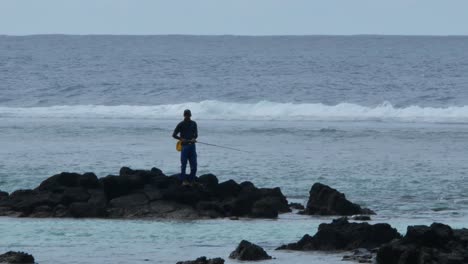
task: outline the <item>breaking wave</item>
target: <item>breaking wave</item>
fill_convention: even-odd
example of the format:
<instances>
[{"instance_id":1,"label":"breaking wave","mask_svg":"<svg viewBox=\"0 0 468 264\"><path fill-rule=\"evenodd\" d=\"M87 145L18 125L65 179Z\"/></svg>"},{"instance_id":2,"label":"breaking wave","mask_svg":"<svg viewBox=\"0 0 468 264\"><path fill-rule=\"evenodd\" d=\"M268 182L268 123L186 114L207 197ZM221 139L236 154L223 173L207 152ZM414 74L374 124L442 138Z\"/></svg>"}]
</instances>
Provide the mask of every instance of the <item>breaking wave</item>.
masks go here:
<instances>
[{"instance_id":1,"label":"breaking wave","mask_svg":"<svg viewBox=\"0 0 468 264\"><path fill-rule=\"evenodd\" d=\"M300 104L290 103L280 103L265 101L254 103L237 103L206 100L208 101L148 106L140 106L122 105L116 106L94 105L85 105L38 107L0 107L0 117L35 118L81 118L114 119L180 119L183 111L187 108L191 109L195 119L204 120L312 120L353 121L386 121L409 122L436 122L459 123L468 123L468 106L453 106L441 108L431 107L410 106L402 108L397 108L386 102L374 107L363 106L350 103L342 103L335 105L327 105L319 103L304 103Z\"/></svg>"}]
</instances>

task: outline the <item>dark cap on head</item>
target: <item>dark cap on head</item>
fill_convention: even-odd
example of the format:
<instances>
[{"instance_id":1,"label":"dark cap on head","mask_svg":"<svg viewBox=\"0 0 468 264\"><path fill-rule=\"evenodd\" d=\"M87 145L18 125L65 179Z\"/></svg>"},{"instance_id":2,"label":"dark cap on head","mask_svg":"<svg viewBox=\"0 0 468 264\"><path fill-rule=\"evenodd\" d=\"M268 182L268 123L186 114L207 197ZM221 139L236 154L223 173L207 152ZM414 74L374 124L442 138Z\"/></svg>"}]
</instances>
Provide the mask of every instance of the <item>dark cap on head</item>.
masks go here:
<instances>
[{"instance_id":1,"label":"dark cap on head","mask_svg":"<svg viewBox=\"0 0 468 264\"><path fill-rule=\"evenodd\" d=\"M189 109L185 109L187 110L184 110L184 117L191 117L191 111Z\"/></svg>"}]
</instances>

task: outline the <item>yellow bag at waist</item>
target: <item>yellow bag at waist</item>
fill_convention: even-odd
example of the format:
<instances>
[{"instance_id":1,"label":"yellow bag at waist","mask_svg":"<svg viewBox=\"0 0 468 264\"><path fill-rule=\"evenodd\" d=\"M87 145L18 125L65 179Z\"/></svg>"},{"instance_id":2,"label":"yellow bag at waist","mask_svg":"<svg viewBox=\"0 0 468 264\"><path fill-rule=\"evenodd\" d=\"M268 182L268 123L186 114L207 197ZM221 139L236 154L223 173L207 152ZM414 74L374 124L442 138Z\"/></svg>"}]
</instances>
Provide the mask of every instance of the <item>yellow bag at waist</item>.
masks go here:
<instances>
[{"instance_id":1,"label":"yellow bag at waist","mask_svg":"<svg viewBox=\"0 0 468 264\"><path fill-rule=\"evenodd\" d=\"M181 152L182 148L182 141L179 140L176 145L176 150L179 152Z\"/></svg>"}]
</instances>

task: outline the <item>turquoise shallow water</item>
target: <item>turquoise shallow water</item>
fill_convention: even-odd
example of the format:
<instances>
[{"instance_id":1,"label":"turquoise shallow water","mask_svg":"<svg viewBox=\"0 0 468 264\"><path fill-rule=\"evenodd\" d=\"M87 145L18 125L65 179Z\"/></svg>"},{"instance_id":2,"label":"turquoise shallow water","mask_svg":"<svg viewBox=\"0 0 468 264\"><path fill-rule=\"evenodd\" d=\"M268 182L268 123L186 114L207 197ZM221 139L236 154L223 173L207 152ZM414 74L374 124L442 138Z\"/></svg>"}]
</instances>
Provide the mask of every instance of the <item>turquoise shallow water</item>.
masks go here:
<instances>
[{"instance_id":1,"label":"turquoise shallow water","mask_svg":"<svg viewBox=\"0 0 468 264\"><path fill-rule=\"evenodd\" d=\"M463 124L421 124L361 122L220 121L203 119L198 121L203 141L238 147L252 152L248 154L198 145L200 173L213 172L223 181L231 178L237 181L249 180L262 187L280 186L290 201L306 203L310 186L317 181L329 184L345 193L350 200L369 207L377 212L376 222L389 222L404 233L408 225L441 222L457 227L468 227L468 207L465 154L468 137L468 128ZM313 234L320 223L332 221L330 217L313 217L285 214L278 220L230 220L176 221L158 220L150 221L120 220L30 219L0 218L0 251L21 250L32 253L40 263L173 263L202 256L226 258L243 238L263 246L275 259L267 263L341 263L342 254L311 252L277 252L272 250L282 244L297 241L306 233ZM63 171L94 171L100 176L117 172L122 165L138 168L158 167L169 173L176 173L178 169L178 154L174 149L174 141L170 138L171 128L177 120L115 119L79 119L48 118L31 120L27 118L3 118L1 124L2 164L0 188L10 191L19 188L33 188L48 176Z\"/></svg>"},{"instance_id":2,"label":"turquoise shallow water","mask_svg":"<svg viewBox=\"0 0 468 264\"><path fill-rule=\"evenodd\" d=\"M0 231L2 235L0 242L0 250L23 250L33 254L39 263L174 263L181 260L194 259L202 255L210 257L224 257L228 263L240 263L227 258L241 240L245 239L258 244L265 248L269 254L276 258L264 263L312 263L316 264L335 263L342 263L341 258L344 253L338 253L277 251L273 250L282 244L298 241L305 233L314 234L319 224L323 222L331 222L331 217L314 217L286 214L280 216L279 220L255 220L243 219L236 221L224 219L216 220L189 221L145 220L107 220L41 219L20 219L0 218ZM398 229L400 233L405 233L407 224L431 224L430 219L388 219L377 217L372 222L388 222ZM455 219L446 219L441 217L433 220L441 220L455 227L466 227L466 222Z\"/></svg>"},{"instance_id":3,"label":"turquoise shallow water","mask_svg":"<svg viewBox=\"0 0 468 264\"><path fill-rule=\"evenodd\" d=\"M430 217L442 214L451 217L468 217L468 166L466 160L466 150L468 146L468 126L464 124L440 124L384 122L278 121L221 121L200 119L200 141L240 148L251 152L247 154L198 144L199 174L214 173L221 181L233 179L239 182L249 180L261 187L280 187L286 196L306 202L311 185L318 181L332 186L345 193L351 200L374 209L384 216ZM101 176L117 174L121 166L148 169L158 167L168 174L177 173L179 169L179 153L175 151L175 142L170 136L177 120L128 119L52 118L31 119L27 118L1 118L0 127L2 131L0 139L2 160L0 174L0 189L11 191L22 188L33 188L46 178L62 171L82 172L92 171Z\"/></svg>"}]
</instances>

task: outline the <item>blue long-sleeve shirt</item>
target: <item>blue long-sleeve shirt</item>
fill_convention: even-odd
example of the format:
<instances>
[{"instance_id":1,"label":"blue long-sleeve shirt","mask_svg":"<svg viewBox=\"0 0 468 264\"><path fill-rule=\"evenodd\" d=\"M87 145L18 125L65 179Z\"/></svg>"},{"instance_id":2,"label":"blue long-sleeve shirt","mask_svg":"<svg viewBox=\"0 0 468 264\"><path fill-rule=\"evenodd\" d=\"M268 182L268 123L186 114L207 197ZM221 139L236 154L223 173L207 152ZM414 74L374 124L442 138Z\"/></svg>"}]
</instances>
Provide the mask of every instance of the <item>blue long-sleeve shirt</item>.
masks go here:
<instances>
[{"instance_id":1,"label":"blue long-sleeve shirt","mask_svg":"<svg viewBox=\"0 0 468 264\"><path fill-rule=\"evenodd\" d=\"M190 140L195 139L198 137L198 133L197 124L195 121L191 120L184 120L177 125L174 131L172 136L176 139L180 139L182 138L186 140Z\"/></svg>"}]
</instances>

